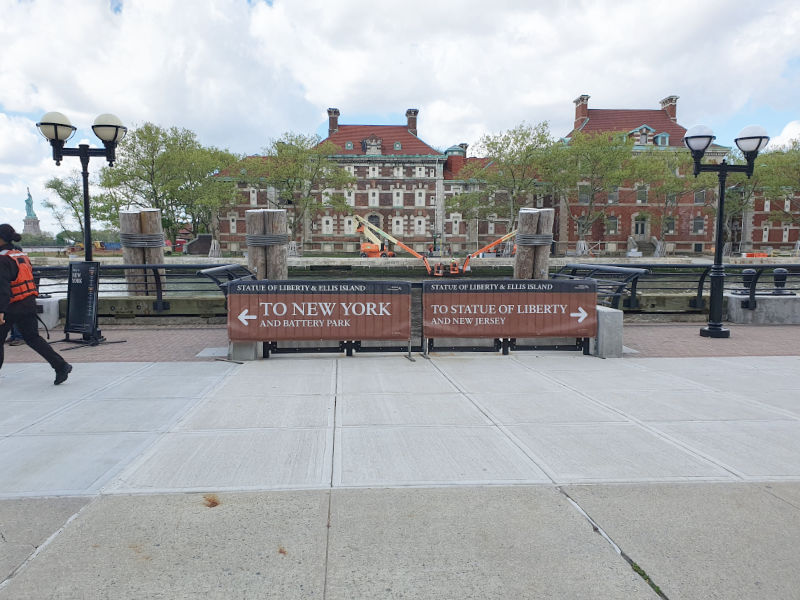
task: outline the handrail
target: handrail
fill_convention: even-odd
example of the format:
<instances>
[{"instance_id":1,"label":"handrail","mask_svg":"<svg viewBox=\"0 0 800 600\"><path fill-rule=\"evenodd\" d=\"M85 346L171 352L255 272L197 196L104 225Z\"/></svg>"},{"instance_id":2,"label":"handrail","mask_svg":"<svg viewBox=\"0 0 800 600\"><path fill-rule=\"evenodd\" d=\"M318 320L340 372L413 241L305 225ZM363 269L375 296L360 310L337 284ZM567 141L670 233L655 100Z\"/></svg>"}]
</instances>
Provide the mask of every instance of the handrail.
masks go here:
<instances>
[{"instance_id":1,"label":"handrail","mask_svg":"<svg viewBox=\"0 0 800 600\"><path fill-rule=\"evenodd\" d=\"M628 297L624 299L624 306L628 308L639 308L637 293L637 283L639 277L650 273L650 269L604 265L577 263L572 263L566 265L554 274L554 278L592 278L598 283L598 295L606 298L612 308L619 308L619 301L624 295L630 283ZM598 273L608 275L619 275L624 277L620 279L599 278L594 275ZM579 270L584 272L579 274Z\"/></svg>"}]
</instances>

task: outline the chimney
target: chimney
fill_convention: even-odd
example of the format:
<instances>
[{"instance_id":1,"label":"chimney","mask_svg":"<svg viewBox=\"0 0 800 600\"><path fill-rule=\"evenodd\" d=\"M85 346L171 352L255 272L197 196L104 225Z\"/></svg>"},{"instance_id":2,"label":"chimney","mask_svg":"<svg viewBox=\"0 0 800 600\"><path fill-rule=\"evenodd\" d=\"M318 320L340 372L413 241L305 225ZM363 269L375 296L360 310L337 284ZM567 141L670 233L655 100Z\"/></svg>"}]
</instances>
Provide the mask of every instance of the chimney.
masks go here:
<instances>
[{"instance_id":1,"label":"chimney","mask_svg":"<svg viewBox=\"0 0 800 600\"><path fill-rule=\"evenodd\" d=\"M574 129L576 130L580 129L588 118L588 101L591 96L584 94L574 100L575 108L575 114Z\"/></svg>"},{"instance_id":2,"label":"chimney","mask_svg":"<svg viewBox=\"0 0 800 600\"><path fill-rule=\"evenodd\" d=\"M661 109L665 111L670 119L674 122L677 122L677 104L678 96L673 95L664 98L660 102Z\"/></svg>"},{"instance_id":3,"label":"chimney","mask_svg":"<svg viewBox=\"0 0 800 600\"><path fill-rule=\"evenodd\" d=\"M329 137L338 131L338 119L340 112L338 108L328 108L329 125L329 129L328 134Z\"/></svg>"},{"instance_id":4,"label":"chimney","mask_svg":"<svg viewBox=\"0 0 800 600\"><path fill-rule=\"evenodd\" d=\"M411 108L406 111L407 123L408 130L412 135L417 136L417 118L419 111L418 109Z\"/></svg>"},{"instance_id":5,"label":"chimney","mask_svg":"<svg viewBox=\"0 0 800 600\"><path fill-rule=\"evenodd\" d=\"M466 157L467 154L468 144L463 142L461 143L459 143L458 146L462 148Z\"/></svg>"}]
</instances>

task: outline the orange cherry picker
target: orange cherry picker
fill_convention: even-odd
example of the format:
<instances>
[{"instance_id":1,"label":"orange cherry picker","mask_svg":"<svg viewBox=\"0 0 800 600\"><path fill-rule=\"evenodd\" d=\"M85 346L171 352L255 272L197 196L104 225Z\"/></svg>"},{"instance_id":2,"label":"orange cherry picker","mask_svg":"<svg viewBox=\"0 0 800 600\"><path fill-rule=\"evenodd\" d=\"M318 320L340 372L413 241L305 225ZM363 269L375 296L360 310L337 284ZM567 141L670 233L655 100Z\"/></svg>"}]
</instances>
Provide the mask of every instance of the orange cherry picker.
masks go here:
<instances>
[{"instance_id":1,"label":"orange cherry picker","mask_svg":"<svg viewBox=\"0 0 800 600\"><path fill-rule=\"evenodd\" d=\"M413 256L422 260L426 269L428 274L432 274L432 268L427 258L391 235L371 223L359 215L353 215L359 225L355 232L362 233L370 242L361 242L360 251L361 257L392 257L396 254L379 238L381 237L407 252Z\"/></svg>"}]
</instances>

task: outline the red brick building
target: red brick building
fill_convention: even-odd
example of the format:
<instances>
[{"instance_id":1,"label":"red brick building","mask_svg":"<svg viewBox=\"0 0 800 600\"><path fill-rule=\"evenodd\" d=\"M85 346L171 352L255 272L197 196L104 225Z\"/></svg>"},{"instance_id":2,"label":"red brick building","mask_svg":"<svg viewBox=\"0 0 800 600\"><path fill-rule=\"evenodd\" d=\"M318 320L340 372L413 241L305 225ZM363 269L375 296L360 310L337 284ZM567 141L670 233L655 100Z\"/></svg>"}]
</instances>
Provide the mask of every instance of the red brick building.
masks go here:
<instances>
[{"instance_id":1,"label":"red brick building","mask_svg":"<svg viewBox=\"0 0 800 600\"><path fill-rule=\"evenodd\" d=\"M598 201L605 211L605 218L595 222L586 242L593 253L623 253L633 244L646 255L655 251L661 228L655 229L654 223L665 221L665 231L662 251L666 253L693 253L713 251L714 219L707 206L715 204L716 190L705 190L677 195L671 199L669 209L665 209L663 198L657 201L650 193L650 181L628 181ZM655 147L667 152L686 152L683 141L686 130L677 120L677 96L669 96L661 100L659 109L589 109L589 95L582 95L574 100L575 108L574 127L567 139L577 131L587 133L610 132L625 132L634 140L633 152L640 152ZM569 207L563 199L557 204L558 231L556 235L559 253L574 250L578 241L577 228L566 214L566 210L572 210L574 215L589 210L581 207L580 198ZM720 161L729 149L713 144L705 155L713 161Z\"/></svg>"}]
</instances>

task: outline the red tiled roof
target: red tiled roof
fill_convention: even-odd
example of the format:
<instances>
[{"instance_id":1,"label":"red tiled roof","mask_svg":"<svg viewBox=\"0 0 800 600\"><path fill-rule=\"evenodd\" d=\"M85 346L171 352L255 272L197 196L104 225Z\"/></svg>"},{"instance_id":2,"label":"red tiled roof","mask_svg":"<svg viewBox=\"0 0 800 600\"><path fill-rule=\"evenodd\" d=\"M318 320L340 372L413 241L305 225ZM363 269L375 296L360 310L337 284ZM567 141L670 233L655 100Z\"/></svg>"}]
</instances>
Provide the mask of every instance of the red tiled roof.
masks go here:
<instances>
[{"instance_id":1,"label":"red tiled roof","mask_svg":"<svg viewBox=\"0 0 800 600\"><path fill-rule=\"evenodd\" d=\"M382 139L381 150L381 155L439 155L443 153L430 146L414 135L410 133L406 125L395 126L391 125L339 125L338 131L329 136L325 141L330 141L340 148L339 154L346 155L366 155L362 145L362 141L373 136ZM353 149L346 149L347 141L352 142ZM395 142L400 142L402 148L395 150Z\"/></svg>"},{"instance_id":2,"label":"red tiled roof","mask_svg":"<svg viewBox=\"0 0 800 600\"><path fill-rule=\"evenodd\" d=\"M662 109L653 110L621 109L588 109L588 120L579 130L586 133L606 131L623 131L628 132L645 125L654 129L656 134L665 133L669 134L669 146L683 146L683 138L687 129L670 119L666 112Z\"/></svg>"}]
</instances>

